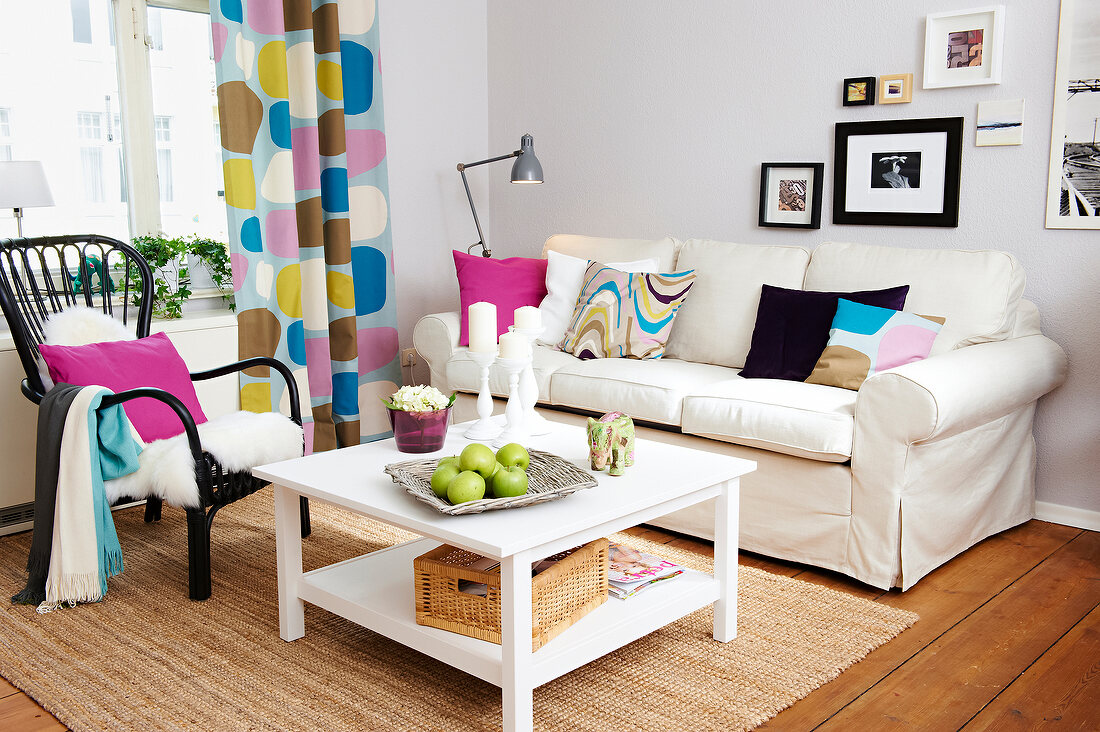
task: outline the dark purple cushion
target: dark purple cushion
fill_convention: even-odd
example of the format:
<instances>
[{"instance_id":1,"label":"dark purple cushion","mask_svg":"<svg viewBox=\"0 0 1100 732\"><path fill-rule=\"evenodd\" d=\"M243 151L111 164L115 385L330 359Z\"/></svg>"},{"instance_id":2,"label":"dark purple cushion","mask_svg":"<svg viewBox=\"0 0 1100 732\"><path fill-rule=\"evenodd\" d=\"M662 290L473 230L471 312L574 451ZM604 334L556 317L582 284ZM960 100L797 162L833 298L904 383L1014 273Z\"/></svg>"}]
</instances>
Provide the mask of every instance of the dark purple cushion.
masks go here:
<instances>
[{"instance_id":1,"label":"dark purple cushion","mask_svg":"<svg viewBox=\"0 0 1100 732\"><path fill-rule=\"evenodd\" d=\"M803 381L809 376L828 342L831 324L837 309L837 300L841 297L863 304L895 310L903 309L909 286L903 285L885 289L844 293L795 290L763 284L756 321L746 362L740 374L744 378L767 378Z\"/></svg>"}]
</instances>

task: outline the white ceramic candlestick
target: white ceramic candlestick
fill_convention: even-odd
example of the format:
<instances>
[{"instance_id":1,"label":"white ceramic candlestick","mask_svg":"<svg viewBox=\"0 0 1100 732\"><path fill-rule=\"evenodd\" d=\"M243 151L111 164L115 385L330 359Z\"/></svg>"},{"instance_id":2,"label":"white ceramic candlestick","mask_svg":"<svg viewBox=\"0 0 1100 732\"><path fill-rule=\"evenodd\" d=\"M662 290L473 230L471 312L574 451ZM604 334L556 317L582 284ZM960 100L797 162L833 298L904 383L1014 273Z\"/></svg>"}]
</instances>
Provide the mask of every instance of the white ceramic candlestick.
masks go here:
<instances>
[{"instance_id":1,"label":"white ceramic candlestick","mask_svg":"<svg viewBox=\"0 0 1100 732\"><path fill-rule=\"evenodd\" d=\"M527 441L528 435L524 421L524 413L519 394L519 386L520 374L529 361L525 359L503 358L498 359L499 365L507 371L509 378L509 396L505 411L506 427L492 443L493 448L499 448L506 444L513 443L523 444Z\"/></svg>"},{"instance_id":2,"label":"white ceramic candlestick","mask_svg":"<svg viewBox=\"0 0 1100 732\"><path fill-rule=\"evenodd\" d=\"M480 385L477 400L477 412L479 419L463 435L468 439L474 441L489 441L501 434L503 428L491 419L493 410L493 399L489 387L489 379L490 367L498 356L494 351L489 353L470 351L469 356L480 368Z\"/></svg>"},{"instance_id":3,"label":"white ceramic candlestick","mask_svg":"<svg viewBox=\"0 0 1100 732\"><path fill-rule=\"evenodd\" d=\"M538 389L533 370L533 354L534 342L545 330L542 326L535 328L523 328L513 327L512 331L521 335L526 339L528 356L526 365L520 377L519 391L521 403L523 407L526 429L529 435L543 435L551 432L551 423L536 412L535 407L538 397Z\"/></svg>"}]
</instances>

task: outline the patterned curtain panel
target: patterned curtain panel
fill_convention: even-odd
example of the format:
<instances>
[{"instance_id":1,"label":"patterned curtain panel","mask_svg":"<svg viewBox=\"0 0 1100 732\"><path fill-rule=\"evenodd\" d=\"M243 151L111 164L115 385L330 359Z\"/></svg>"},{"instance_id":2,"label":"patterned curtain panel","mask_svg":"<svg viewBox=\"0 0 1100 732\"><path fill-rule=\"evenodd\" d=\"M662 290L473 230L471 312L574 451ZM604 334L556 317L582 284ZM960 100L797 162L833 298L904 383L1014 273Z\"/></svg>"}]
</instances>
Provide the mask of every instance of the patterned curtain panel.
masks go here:
<instances>
[{"instance_id":1,"label":"patterned curtain panel","mask_svg":"<svg viewBox=\"0 0 1100 732\"><path fill-rule=\"evenodd\" d=\"M211 18L233 274L240 336L240 356L273 355L292 367L303 395L307 451L320 451L388 436L386 412L376 397L392 394L400 380L383 114L375 0L211 0ZM242 377L241 406L258 412L287 406L282 378L265 368L248 370Z\"/></svg>"}]
</instances>

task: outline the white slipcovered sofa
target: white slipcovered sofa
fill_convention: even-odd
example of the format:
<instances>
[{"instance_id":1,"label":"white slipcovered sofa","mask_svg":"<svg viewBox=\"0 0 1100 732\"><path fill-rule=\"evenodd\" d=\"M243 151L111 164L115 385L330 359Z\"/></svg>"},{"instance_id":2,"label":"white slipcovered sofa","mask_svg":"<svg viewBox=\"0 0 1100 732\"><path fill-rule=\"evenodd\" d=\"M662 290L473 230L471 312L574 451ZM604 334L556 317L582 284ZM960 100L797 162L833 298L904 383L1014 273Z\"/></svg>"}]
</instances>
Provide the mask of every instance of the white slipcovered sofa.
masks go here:
<instances>
[{"instance_id":1,"label":"white slipcovered sofa","mask_svg":"<svg viewBox=\"0 0 1100 732\"><path fill-rule=\"evenodd\" d=\"M612 359L582 360L544 345L534 349L540 403L598 414L621 409L638 421L680 430L697 447L720 450L757 461L758 470L742 479L740 541L743 549L839 571L879 588L908 588L933 569L984 538L1030 519L1033 515L1035 448L1031 429L1037 400L1063 382L1068 364L1061 348L1040 333L1038 308L1021 297L1026 277L1013 256L997 251L921 250L827 242L812 251L800 247L760 246L695 239L634 240L555 235L543 247L601 262L658 258L662 271L696 270L697 279L675 321L664 357L652 360ZM905 311L947 318L928 359L871 375L857 391L800 382L740 378L756 319L761 284L822 291L858 291L910 284ZM414 346L430 367L432 384L445 391L477 392L478 369L458 343L459 313L425 315L414 328ZM711 539L712 505L703 505L665 517L657 525ZM496 395L507 394L506 374L494 367L489 384Z\"/></svg>"}]
</instances>

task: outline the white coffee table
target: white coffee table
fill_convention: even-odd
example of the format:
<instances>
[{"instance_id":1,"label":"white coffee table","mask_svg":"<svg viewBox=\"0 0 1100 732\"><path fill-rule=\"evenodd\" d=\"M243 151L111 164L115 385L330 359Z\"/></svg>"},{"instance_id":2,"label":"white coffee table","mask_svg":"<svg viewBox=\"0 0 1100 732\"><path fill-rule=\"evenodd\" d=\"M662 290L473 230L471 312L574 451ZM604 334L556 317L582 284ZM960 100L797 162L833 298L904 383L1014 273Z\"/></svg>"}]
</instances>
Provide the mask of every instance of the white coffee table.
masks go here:
<instances>
[{"instance_id":1,"label":"white coffee table","mask_svg":"<svg viewBox=\"0 0 1100 732\"><path fill-rule=\"evenodd\" d=\"M469 443L462 435L469 424L452 426L443 451L418 457L398 452L392 439L258 467L252 473L274 483L280 635L287 642L304 636L304 600L502 688L504 730L531 730L533 689L703 607L714 603L714 639L725 643L736 636L739 477L755 469L752 461L641 439L636 440L636 462L621 478L597 473L599 485L544 504L461 516L443 515L409 495L382 470L385 464L412 459L456 454ZM534 653L531 649L531 562L711 498L716 498L714 576L690 570L672 582L658 583L631 599L610 599ZM443 542L501 561L503 643L499 645L415 623L412 560ZM299 496L330 503L427 537L303 573L299 517ZM550 451L587 470L587 442L583 428L556 424L550 434L529 439L527 446Z\"/></svg>"}]
</instances>

